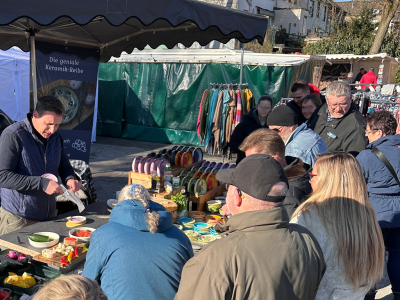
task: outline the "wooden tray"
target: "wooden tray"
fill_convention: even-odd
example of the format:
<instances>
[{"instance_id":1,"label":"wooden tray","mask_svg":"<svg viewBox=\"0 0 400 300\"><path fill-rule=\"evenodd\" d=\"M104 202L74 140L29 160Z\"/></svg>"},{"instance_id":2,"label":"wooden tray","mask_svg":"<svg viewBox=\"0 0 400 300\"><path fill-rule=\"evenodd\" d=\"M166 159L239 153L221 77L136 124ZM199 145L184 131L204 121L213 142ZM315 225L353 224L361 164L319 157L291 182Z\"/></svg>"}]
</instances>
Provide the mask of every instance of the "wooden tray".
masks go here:
<instances>
[{"instance_id":1,"label":"wooden tray","mask_svg":"<svg viewBox=\"0 0 400 300\"><path fill-rule=\"evenodd\" d=\"M42 254L37 255L33 257L33 260L39 261L46 264L54 266L58 268L64 268L62 267L61 266L61 258L66 255L64 255L57 253L56 252L56 256L53 258L47 258L42 256ZM76 257L72 258L70 265L66 266L69 268L73 265L75 265L81 262L86 259L86 256L87 252L86 252L79 254L79 257ZM85 243L78 243L77 245L73 246L74 248L79 247L83 247ZM50 248L52 250L56 249L56 248L58 244Z\"/></svg>"},{"instance_id":2,"label":"wooden tray","mask_svg":"<svg viewBox=\"0 0 400 300\"><path fill-rule=\"evenodd\" d=\"M207 201L215 199L215 197L220 196L222 196L226 189L224 184L221 185L216 187L205 194L198 197L191 195L190 198L192 201L192 210L196 210L205 211L206 209L206 203Z\"/></svg>"}]
</instances>

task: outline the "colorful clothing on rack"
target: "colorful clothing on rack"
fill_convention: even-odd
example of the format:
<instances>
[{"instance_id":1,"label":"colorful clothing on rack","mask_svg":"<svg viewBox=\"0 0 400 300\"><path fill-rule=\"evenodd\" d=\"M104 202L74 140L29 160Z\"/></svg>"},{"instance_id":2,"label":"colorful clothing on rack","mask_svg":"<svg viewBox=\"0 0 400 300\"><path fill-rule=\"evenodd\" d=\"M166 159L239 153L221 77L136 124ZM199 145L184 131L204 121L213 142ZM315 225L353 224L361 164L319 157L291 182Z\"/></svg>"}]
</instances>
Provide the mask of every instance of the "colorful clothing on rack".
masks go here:
<instances>
[{"instance_id":1,"label":"colorful clothing on rack","mask_svg":"<svg viewBox=\"0 0 400 300\"><path fill-rule=\"evenodd\" d=\"M240 123L242 116L242 107L241 96L239 91L237 91L236 94L237 98L237 102L236 111L235 121L233 125L233 129Z\"/></svg>"},{"instance_id":2,"label":"colorful clothing on rack","mask_svg":"<svg viewBox=\"0 0 400 300\"><path fill-rule=\"evenodd\" d=\"M212 96L214 92L214 90L210 90L207 98L204 104L203 106L202 104L202 111L204 107L204 110L201 116L200 125L200 132L201 144L205 140L207 125L209 108Z\"/></svg>"},{"instance_id":3,"label":"colorful clothing on rack","mask_svg":"<svg viewBox=\"0 0 400 300\"><path fill-rule=\"evenodd\" d=\"M227 109L227 115L225 133L225 140L227 145L230 141L230 138L233 131L232 127L235 116L236 99L235 95L235 91L231 90L229 92L230 98Z\"/></svg>"},{"instance_id":4,"label":"colorful clothing on rack","mask_svg":"<svg viewBox=\"0 0 400 300\"><path fill-rule=\"evenodd\" d=\"M228 104L230 101L230 94L228 90L223 90L223 99L221 121L220 139L219 144L220 142L220 149L222 150L225 146L226 145L225 132L226 122L227 118Z\"/></svg>"},{"instance_id":5,"label":"colorful clothing on rack","mask_svg":"<svg viewBox=\"0 0 400 300\"><path fill-rule=\"evenodd\" d=\"M204 104L208 96L209 92L207 89L203 92L203 93L201 101L199 107L198 120L197 118L196 128L197 136L200 136L200 125L201 121L202 113L204 114Z\"/></svg>"},{"instance_id":6,"label":"colorful clothing on rack","mask_svg":"<svg viewBox=\"0 0 400 300\"><path fill-rule=\"evenodd\" d=\"M244 89L243 92L242 103L244 114L248 114L250 110L256 106L255 104L255 100L253 94L250 89Z\"/></svg>"},{"instance_id":7,"label":"colorful clothing on rack","mask_svg":"<svg viewBox=\"0 0 400 300\"><path fill-rule=\"evenodd\" d=\"M222 111L223 99L224 91L220 91L218 95L218 99L214 115L212 133L214 137L214 144L209 146L212 146L213 148L210 152L214 155L217 150L218 152L219 147L221 124L221 117Z\"/></svg>"},{"instance_id":8,"label":"colorful clothing on rack","mask_svg":"<svg viewBox=\"0 0 400 300\"><path fill-rule=\"evenodd\" d=\"M213 124L212 126L215 111L218 99L218 95L220 91L220 89L216 89L213 94L211 99L208 116L206 132L205 145L206 146L208 145L212 134L212 132Z\"/></svg>"}]
</instances>

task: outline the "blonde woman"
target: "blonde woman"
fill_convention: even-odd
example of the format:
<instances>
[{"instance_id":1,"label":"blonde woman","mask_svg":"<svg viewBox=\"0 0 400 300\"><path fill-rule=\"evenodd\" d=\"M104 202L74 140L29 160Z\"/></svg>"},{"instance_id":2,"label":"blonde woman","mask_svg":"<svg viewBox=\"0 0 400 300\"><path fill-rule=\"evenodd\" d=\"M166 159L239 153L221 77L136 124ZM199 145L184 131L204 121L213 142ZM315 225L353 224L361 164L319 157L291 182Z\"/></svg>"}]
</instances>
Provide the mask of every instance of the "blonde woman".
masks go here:
<instances>
[{"instance_id":1,"label":"blonde woman","mask_svg":"<svg viewBox=\"0 0 400 300\"><path fill-rule=\"evenodd\" d=\"M101 288L96 281L91 280L82 276L76 275L70 275L57 278L44 285L33 297L33 300L106 300L108 299Z\"/></svg>"},{"instance_id":2,"label":"blonde woman","mask_svg":"<svg viewBox=\"0 0 400 300\"><path fill-rule=\"evenodd\" d=\"M322 300L333 299L362 300L368 291L383 274L384 262L384 247L382 235L372 206L369 201L364 178L357 160L350 154L342 152L319 155L313 170L310 174L310 180L313 191L309 199L298 207L294 214L291 222L304 226L312 232L318 241L323 251L327 267L325 274L320 284L316 298Z\"/></svg>"},{"instance_id":3,"label":"blonde woman","mask_svg":"<svg viewBox=\"0 0 400 300\"><path fill-rule=\"evenodd\" d=\"M162 205L152 201L148 192L142 185L127 185L121 190L117 205L113 208L108 224L102 226L92 233L90 246L82 275L99 282L109 300L132 299L173 299L178 289L183 266L193 255L191 243L185 234L172 224L172 214L166 211Z\"/></svg>"}]
</instances>

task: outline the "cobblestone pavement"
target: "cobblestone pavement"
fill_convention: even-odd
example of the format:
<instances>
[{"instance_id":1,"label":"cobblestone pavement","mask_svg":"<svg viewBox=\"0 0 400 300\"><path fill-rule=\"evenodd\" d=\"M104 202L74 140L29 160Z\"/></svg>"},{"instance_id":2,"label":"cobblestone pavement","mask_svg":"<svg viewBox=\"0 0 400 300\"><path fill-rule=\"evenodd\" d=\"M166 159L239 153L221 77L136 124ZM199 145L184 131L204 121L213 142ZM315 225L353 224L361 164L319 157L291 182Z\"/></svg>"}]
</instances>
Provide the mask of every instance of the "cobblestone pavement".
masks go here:
<instances>
[{"instance_id":1,"label":"cobblestone pavement","mask_svg":"<svg viewBox=\"0 0 400 300\"><path fill-rule=\"evenodd\" d=\"M132 167L132 162L135 157L139 155L146 155L150 152L157 152L163 148L171 148L171 144L154 143L130 140L97 136L97 141L91 145L90 166L93 176L95 188L98 196L98 201L105 202L109 199L114 199L117 191L121 190L128 182L128 174ZM385 272L384 278L378 284L379 290L375 299L388 300L392 300L393 296L391 292L390 283ZM222 157L205 155L204 159L211 161L222 161ZM235 163L235 159L227 162L225 158L225 162Z\"/></svg>"}]
</instances>

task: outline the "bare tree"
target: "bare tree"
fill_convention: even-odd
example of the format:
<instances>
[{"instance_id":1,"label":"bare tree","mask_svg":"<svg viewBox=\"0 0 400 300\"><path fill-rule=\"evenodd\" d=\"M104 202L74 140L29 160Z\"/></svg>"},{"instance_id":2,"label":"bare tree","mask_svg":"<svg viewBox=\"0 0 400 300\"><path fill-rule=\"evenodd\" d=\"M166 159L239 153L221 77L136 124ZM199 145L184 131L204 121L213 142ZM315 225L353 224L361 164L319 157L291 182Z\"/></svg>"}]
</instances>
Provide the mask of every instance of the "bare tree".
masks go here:
<instances>
[{"instance_id":1,"label":"bare tree","mask_svg":"<svg viewBox=\"0 0 400 300\"><path fill-rule=\"evenodd\" d=\"M370 49L369 54L378 54L382 44L385 36L389 28L390 23L393 18L394 18L396 11L399 6L400 2L400 0L385 0L383 5L383 9L380 23L373 43Z\"/></svg>"}]
</instances>

